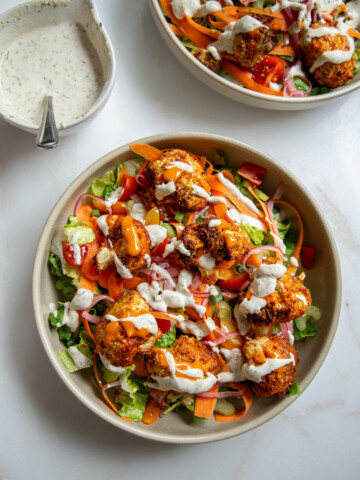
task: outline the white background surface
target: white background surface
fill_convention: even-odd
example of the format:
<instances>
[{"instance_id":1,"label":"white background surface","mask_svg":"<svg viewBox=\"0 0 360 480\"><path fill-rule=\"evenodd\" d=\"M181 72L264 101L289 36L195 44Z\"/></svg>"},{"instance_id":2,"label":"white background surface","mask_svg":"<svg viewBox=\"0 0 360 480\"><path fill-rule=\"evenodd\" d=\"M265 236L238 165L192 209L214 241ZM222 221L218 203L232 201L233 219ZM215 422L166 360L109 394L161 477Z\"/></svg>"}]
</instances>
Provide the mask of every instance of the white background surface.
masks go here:
<instances>
[{"instance_id":1,"label":"white background surface","mask_svg":"<svg viewBox=\"0 0 360 480\"><path fill-rule=\"evenodd\" d=\"M264 111L240 105L216 94L186 72L163 43L154 23L146 0L98 0L98 9L113 43L117 59L117 76L110 100L94 122L78 133L64 139L56 150L48 152L36 150L34 137L4 123L0 122L0 268L1 272L0 389L0 480L49 479L123 480L183 478L207 479L314 478L320 479L359 478L360 383L359 378L360 352L360 334L358 300L360 293L358 278L360 237L359 206L360 150L359 129L360 91L354 92L334 106L294 113ZM141 137L169 131L197 131L217 133L245 142L268 153L296 174L311 192L325 214L334 234L339 250L343 273L343 303L339 326L332 348L320 371L310 386L291 407L267 424L242 436L218 443L195 446L181 446L152 443L123 432L94 415L68 391L49 362L38 337L32 308L31 287L32 264L40 232L56 200L75 177L99 157L118 146ZM16 4L16 0L0 0L0 12Z\"/></svg>"}]
</instances>

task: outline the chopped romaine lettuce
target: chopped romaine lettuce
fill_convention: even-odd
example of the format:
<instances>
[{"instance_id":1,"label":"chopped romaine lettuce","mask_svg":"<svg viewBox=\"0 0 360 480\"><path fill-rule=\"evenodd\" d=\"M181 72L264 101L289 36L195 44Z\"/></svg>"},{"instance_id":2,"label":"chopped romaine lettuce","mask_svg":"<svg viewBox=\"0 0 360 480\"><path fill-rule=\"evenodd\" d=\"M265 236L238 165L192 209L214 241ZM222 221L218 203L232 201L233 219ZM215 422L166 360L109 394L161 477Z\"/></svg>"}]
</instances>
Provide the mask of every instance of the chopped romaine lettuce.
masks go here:
<instances>
[{"instance_id":1,"label":"chopped romaine lettuce","mask_svg":"<svg viewBox=\"0 0 360 480\"><path fill-rule=\"evenodd\" d=\"M141 421L146 408L146 404L148 396L148 392L139 391L133 394L129 394L121 408L118 413L120 416L124 416L132 420L137 421Z\"/></svg>"},{"instance_id":2,"label":"chopped romaine lettuce","mask_svg":"<svg viewBox=\"0 0 360 480\"><path fill-rule=\"evenodd\" d=\"M246 231L252 242L255 246L262 245L264 238L264 233L259 229L247 223L244 223L240 225L242 229Z\"/></svg>"},{"instance_id":3,"label":"chopped romaine lettuce","mask_svg":"<svg viewBox=\"0 0 360 480\"><path fill-rule=\"evenodd\" d=\"M289 230L285 235L285 236L283 240L285 244L286 248L285 255L289 257L290 257L293 252L299 237L299 232L294 230Z\"/></svg>"},{"instance_id":4,"label":"chopped romaine lettuce","mask_svg":"<svg viewBox=\"0 0 360 480\"><path fill-rule=\"evenodd\" d=\"M315 336L318 331L319 326L317 322L321 319L321 312L319 308L313 305L312 305L306 314L294 320L293 327L293 332L295 340L298 341L305 342L308 337Z\"/></svg>"},{"instance_id":5,"label":"chopped romaine lettuce","mask_svg":"<svg viewBox=\"0 0 360 480\"><path fill-rule=\"evenodd\" d=\"M90 186L90 192L96 196L104 198L105 192L106 187L109 186L114 187L116 180L115 176L113 171L108 171L104 176L93 181Z\"/></svg>"},{"instance_id":6,"label":"chopped romaine lettuce","mask_svg":"<svg viewBox=\"0 0 360 480\"><path fill-rule=\"evenodd\" d=\"M59 335L59 339L68 347L72 346L76 344L73 334L69 327L67 325L63 325L62 321L64 312L63 304L59 301L59 305L63 307L58 309L56 315L52 313L49 314L49 321L50 325L54 327Z\"/></svg>"},{"instance_id":7,"label":"chopped romaine lettuce","mask_svg":"<svg viewBox=\"0 0 360 480\"><path fill-rule=\"evenodd\" d=\"M79 370L78 369L73 360L68 350L64 350L66 351L59 351L57 352L59 357L67 371L71 373L72 373Z\"/></svg>"},{"instance_id":8,"label":"chopped romaine lettuce","mask_svg":"<svg viewBox=\"0 0 360 480\"><path fill-rule=\"evenodd\" d=\"M176 328L173 328L166 333L161 336L156 342L154 346L156 348L168 348L172 346L176 340Z\"/></svg>"},{"instance_id":9,"label":"chopped romaine lettuce","mask_svg":"<svg viewBox=\"0 0 360 480\"><path fill-rule=\"evenodd\" d=\"M93 229L85 225L76 217L71 215L68 219L68 223L64 227L64 232L67 238L67 242L71 242L72 235L77 232L80 234L77 243L80 245L93 242L95 239L95 235Z\"/></svg>"},{"instance_id":10,"label":"chopped romaine lettuce","mask_svg":"<svg viewBox=\"0 0 360 480\"><path fill-rule=\"evenodd\" d=\"M289 397L295 395L299 394L300 392L300 387L298 381L295 381L293 385L291 386L289 391L288 394Z\"/></svg>"}]
</instances>

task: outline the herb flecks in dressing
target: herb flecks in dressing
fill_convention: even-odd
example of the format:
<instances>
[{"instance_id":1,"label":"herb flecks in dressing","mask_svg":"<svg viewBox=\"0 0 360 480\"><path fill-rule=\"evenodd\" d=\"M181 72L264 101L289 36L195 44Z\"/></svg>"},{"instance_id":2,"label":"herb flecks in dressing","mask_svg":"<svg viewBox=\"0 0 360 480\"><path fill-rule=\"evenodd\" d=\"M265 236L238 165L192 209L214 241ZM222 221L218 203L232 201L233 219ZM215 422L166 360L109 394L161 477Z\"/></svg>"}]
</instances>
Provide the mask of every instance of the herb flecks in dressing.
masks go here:
<instances>
[{"instance_id":1,"label":"herb flecks in dressing","mask_svg":"<svg viewBox=\"0 0 360 480\"><path fill-rule=\"evenodd\" d=\"M101 62L95 49L91 43L85 30L81 25L67 21L39 27L23 32L14 39L1 61L1 87L7 101L4 107L10 115L29 124L40 125L42 114L43 100L45 96L49 95L53 96L55 116L57 123L61 126L85 115L98 98L104 82Z\"/></svg>"}]
</instances>

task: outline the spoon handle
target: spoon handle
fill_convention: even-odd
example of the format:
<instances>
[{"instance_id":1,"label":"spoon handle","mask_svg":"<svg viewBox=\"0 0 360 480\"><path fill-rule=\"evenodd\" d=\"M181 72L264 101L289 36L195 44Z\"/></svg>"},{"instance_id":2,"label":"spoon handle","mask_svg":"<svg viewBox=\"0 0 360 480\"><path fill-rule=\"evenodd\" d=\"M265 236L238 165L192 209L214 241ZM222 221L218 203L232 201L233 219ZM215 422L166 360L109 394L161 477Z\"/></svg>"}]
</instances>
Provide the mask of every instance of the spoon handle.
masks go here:
<instances>
[{"instance_id":1,"label":"spoon handle","mask_svg":"<svg viewBox=\"0 0 360 480\"><path fill-rule=\"evenodd\" d=\"M53 104L51 96L45 96L44 107L42 120L36 140L36 145L40 148L46 149L50 149L56 147L59 143L59 137L54 115Z\"/></svg>"}]
</instances>

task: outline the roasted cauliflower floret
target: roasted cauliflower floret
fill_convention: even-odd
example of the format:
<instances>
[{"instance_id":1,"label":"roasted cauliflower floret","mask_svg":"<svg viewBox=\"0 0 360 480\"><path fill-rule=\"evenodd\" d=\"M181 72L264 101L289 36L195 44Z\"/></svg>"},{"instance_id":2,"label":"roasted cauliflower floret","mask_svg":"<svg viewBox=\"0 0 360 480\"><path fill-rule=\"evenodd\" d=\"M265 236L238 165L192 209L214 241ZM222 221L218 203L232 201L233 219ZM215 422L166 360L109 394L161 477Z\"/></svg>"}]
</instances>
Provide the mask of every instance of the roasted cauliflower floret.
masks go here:
<instances>
[{"instance_id":1,"label":"roasted cauliflower floret","mask_svg":"<svg viewBox=\"0 0 360 480\"><path fill-rule=\"evenodd\" d=\"M240 262L244 254L245 254L254 247L247 233L236 224L231 224L222 220L217 221L207 220L187 226L183 231L180 239L183 243L185 248L190 254L187 255L183 253L177 252L178 262L182 267L189 269L199 268L201 272L206 272L218 267L221 261L234 261L234 263Z\"/></svg>"},{"instance_id":2,"label":"roasted cauliflower floret","mask_svg":"<svg viewBox=\"0 0 360 480\"><path fill-rule=\"evenodd\" d=\"M301 279L290 274L290 273L286 273L276 280L276 287L275 291L265 297L266 305L257 313L248 313L246 318L250 323L251 331L260 332L259 327L267 327L268 332L277 323L289 322L304 315L308 310L312 301L310 291L304 285ZM245 299L249 300L252 295L250 291L245 292L239 295L239 305Z\"/></svg>"},{"instance_id":3,"label":"roasted cauliflower floret","mask_svg":"<svg viewBox=\"0 0 360 480\"><path fill-rule=\"evenodd\" d=\"M129 216L117 215L106 215L102 220L102 226L106 233L104 241L97 255L96 260L97 267L99 271L104 270L117 264L117 258L129 270L131 274L136 274L147 267L147 262L146 256L150 254L151 244L150 236L142 223ZM104 225L106 222L107 230Z\"/></svg>"},{"instance_id":4,"label":"roasted cauliflower floret","mask_svg":"<svg viewBox=\"0 0 360 480\"><path fill-rule=\"evenodd\" d=\"M259 27L251 31L235 35L233 49L235 60L244 68L252 69L256 67L272 49L273 50L277 42L277 37L266 25L262 25L259 22ZM242 19L243 20L247 17L253 18L249 16L247 16Z\"/></svg>"},{"instance_id":5,"label":"roasted cauliflower floret","mask_svg":"<svg viewBox=\"0 0 360 480\"><path fill-rule=\"evenodd\" d=\"M317 68L314 68L322 55L335 50L339 50L345 52L350 50L349 37L336 32L336 28L332 27L335 31L334 34L328 34L320 36L308 36L305 31L302 41L302 47L305 59L305 63L316 81L321 85L325 85L329 87L334 88L345 84L348 80L352 79L355 66L355 56L353 55L350 59L339 64L333 63L328 61L319 65ZM325 26L319 23L315 23L311 25L310 31L312 31Z\"/></svg>"},{"instance_id":6,"label":"roasted cauliflower floret","mask_svg":"<svg viewBox=\"0 0 360 480\"><path fill-rule=\"evenodd\" d=\"M251 387L255 394L260 397L269 397L274 395L281 396L287 393L295 381L297 368L299 361L299 356L297 351L292 347L282 338L274 334L268 336L266 335L258 336L253 339L248 338L245 342L242 348L244 362L242 370L246 378L250 380Z\"/></svg>"},{"instance_id":7,"label":"roasted cauliflower floret","mask_svg":"<svg viewBox=\"0 0 360 480\"><path fill-rule=\"evenodd\" d=\"M179 211L188 212L200 210L206 206L207 202L206 197L197 195L201 188L201 195L210 193L210 187L206 179L206 175L198 157L188 152L178 149L170 149L163 152L159 159L149 162L145 168L144 174L149 181L150 186L146 193L147 205L148 210L154 206L158 206L164 218L167 214L173 215Z\"/></svg>"},{"instance_id":8,"label":"roasted cauliflower floret","mask_svg":"<svg viewBox=\"0 0 360 480\"><path fill-rule=\"evenodd\" d=\"M195 58L196 58L204 65L211 70L215 72L219 70L221 66L221 61L214 58L212 54L211 54L209 50L201 48L197 50L194 54Z\"/></svg>"},{"instance_id":9,"label":"roasted cauliflower floret","mask_svg":"<svg viewBox=\"0 0 360 480\"><path fill-rule=\"evenodd\" d=\"M128 366L133 364L136 356L146 353L154 344L161 334L160 330L156 336L142 331L137 331L133 328L128 329L126 323L112 320L108 321L107 314L122 320L128 317L136 317L148 313L152 313L150 307L137 291L128 291L121 294L117 302L105 311L104 315L96 328L95 335L95 348L96 352L102 355L107 362L114 366Z\"/></svg>"},{"instance_id":10,"label":"roasted cauliflower floret","mask_svg":"<svg viewBox=\"0 0 360 480\"><path fill-rule=\"evenodd\" d=\"M176 364L186 364L202 370L204 374L211 373L215 375L220 372L222 368L217 355L195 338L190 336L182 335L176 341L170 350ZM166 360L163 350L161 349L153 348L148 357L146 363L147 368L150 374L155 376L162 377L170 376L169 366Z\"/></svg>"}]
</instances>

